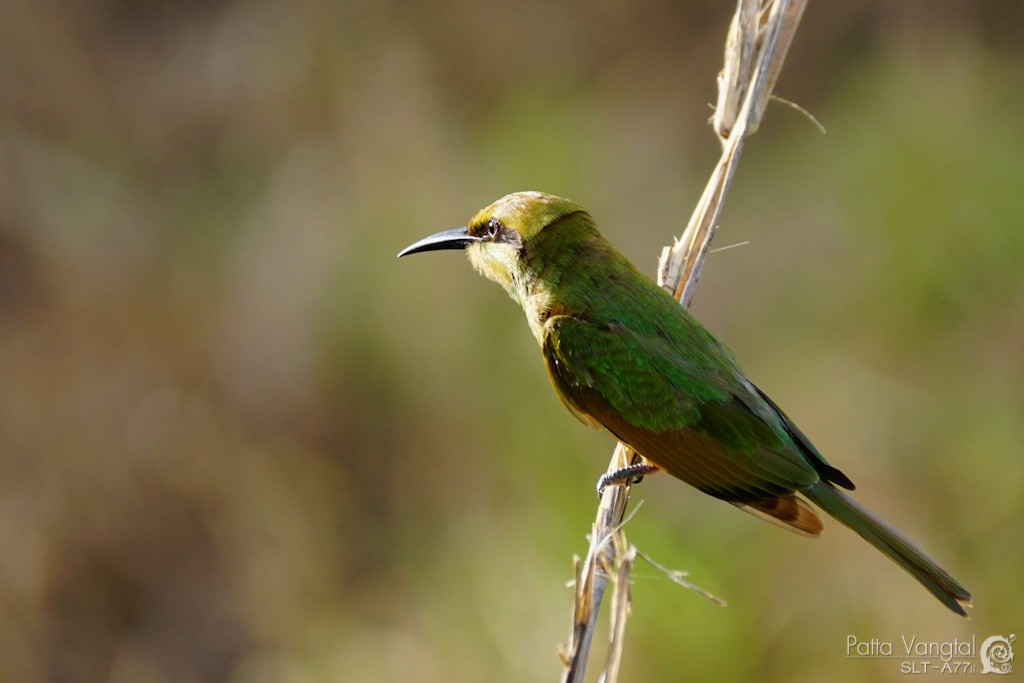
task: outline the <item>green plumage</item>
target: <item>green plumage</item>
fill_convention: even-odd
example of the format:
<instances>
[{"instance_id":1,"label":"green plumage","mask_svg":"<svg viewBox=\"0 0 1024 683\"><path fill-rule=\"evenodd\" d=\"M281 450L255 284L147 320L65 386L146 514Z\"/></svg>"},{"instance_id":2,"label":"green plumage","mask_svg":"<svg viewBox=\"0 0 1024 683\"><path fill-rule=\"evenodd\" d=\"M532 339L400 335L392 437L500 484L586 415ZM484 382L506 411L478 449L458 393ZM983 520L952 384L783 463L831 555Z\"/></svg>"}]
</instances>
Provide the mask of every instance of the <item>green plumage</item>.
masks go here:
<instances>
[{"instance_id":1,"label":"green plumage","mask_svg":"<svg viewBox=\"0 0 1024 683\"><path fill-rule=\"evenodd\" d=\"M906 569L945 605L962 616L971 595L936 563L837 488L853 489L852 481L828 463L790 419L740 371L731 354L690 313L622 256L599 234L589 214L568 200L538 193L519 193L505 197L476 215L465 228L430 236L401 253L465 246L476 269L504 287L524 308L556 391L570 410L583 421L607 430L654 465L706 493L800 533L816 537L823 524L802 498L812 501Z\"/></svg>"}]
</instances>

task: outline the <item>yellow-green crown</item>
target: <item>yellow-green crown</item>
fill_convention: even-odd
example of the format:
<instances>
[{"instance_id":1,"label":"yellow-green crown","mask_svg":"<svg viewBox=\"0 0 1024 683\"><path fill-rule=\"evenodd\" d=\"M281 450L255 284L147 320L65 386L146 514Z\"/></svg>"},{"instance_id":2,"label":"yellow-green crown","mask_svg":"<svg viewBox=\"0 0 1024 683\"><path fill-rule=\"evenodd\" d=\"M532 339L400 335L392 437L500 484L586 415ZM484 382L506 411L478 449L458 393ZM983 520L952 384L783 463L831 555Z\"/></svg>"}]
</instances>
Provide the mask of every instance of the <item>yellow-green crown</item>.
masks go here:
<instances>
[{"instance_id":1,"label":"yellow-green crown","mask_svg":"<svg viewBox=\"0 0 1024 683\"><path fill-rule=\"evenodd\" d=\"M505 227L516 231L524 243L547 226L569 214L582 211L582 207L565 198L534 191L526 191L506 195L480 211L471 219L467 227L469 235L480 235L486 232L488 222L493 219L498 221Z\"/></svg>"}]
</instances>

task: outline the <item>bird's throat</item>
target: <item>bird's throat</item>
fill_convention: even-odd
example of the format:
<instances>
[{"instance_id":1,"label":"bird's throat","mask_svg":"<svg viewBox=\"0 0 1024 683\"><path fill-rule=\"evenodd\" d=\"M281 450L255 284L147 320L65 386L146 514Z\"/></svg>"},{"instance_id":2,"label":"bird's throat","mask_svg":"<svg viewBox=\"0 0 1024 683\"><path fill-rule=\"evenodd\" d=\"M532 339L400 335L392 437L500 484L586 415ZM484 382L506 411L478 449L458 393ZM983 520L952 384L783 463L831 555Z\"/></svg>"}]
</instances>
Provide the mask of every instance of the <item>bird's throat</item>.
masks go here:
<instances>
[{"instance_id":1,"label":"bird's throat","mask_svg":"<svg viewBox=\"0 0 1024 683\"><path fill-rule=\"evenodd\" d=\"M540 344L543 345L544 322L549 315L555 298L544 280L525 270L518 251L510 246L493 244L472 244L467 249L468 257L475 269L488 279L498 284L523 308L533 334Z\"/></svg>"}]
</instances>

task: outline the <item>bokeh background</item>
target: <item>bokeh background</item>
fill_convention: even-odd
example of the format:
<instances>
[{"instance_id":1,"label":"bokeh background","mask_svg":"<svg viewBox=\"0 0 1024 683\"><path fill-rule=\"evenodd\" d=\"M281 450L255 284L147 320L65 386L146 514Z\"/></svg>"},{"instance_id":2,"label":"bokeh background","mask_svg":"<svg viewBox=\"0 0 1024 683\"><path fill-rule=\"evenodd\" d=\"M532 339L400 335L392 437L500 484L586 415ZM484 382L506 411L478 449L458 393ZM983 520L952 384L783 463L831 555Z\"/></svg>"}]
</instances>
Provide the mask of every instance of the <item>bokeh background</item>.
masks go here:
<instances>
[{"instance_id":1,"label":"bokeh background","mask_svg":"<svg viewBox=\"0 0 1024 683\"><path fill-rule=\"evenodd\" d=\"M707 125L731 2L443 2L9 0L0 6L0 680L148 682L548 681L559 676L556 648L569 634L571 556L584 552L595 505L593 485L614 444L565 413L550 388L520 310L453 252L395 261L397 250L425 234L462 223L475 210L511 190L540 189L572 197L594 213L607 236L648 272L688 216L719 151ZM951 640L1022 632L1024 363L1024 9L1012 2L811 3L776 92L813 112L828 132L779 103L747 149L715 244L750 243L710 255L693 309L736 353L746 370L859 486L859 499L919 541L975 593L972 621L956 619L879 554L835 523L815 542L785 533L664 477L649 477L634 493L643 504L627 530L640 549L730 602L723 609L638 566L622 681L906 681L896 660L848 660L847 638Z\"/></svg>"}]
</instances>

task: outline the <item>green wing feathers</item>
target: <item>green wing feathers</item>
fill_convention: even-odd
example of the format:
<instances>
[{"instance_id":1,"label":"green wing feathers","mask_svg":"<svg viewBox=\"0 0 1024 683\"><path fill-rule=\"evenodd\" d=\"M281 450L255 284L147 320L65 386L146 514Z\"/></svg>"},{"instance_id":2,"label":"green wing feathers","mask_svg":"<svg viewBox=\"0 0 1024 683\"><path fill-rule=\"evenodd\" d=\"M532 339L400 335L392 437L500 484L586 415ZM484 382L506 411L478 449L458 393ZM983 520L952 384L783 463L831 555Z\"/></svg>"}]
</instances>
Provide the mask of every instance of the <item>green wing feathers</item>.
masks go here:
<instances>
[{"instance_id":1,"label":"green wing feathers","mask_svg":"<svg viewBox=\"0 0 1024 683\"><path fill-rule=\"evenodd\" d=\"M663 470L714 496L744 505L787 496L795 490L807 488L821 480L817 471L793 442L780 417L760 399L753 387L741 379L724 350L709 349L695 357L682 357L675 343L642 335L614 323L601 325L563 314L548 319L544 355L554 387L573 412L598 423ZM794 520L808 515L794 515L794 508L779 502L779 514ZM770 505L762 505L761 515L772 516ZM799 528L803 533L814 533L811 528Z\"/></svg>"},{"instance_id":2,"label":"green wing feathers","mask_svg":"<svg viewBox=\"0 0 1024 683\"><path fill-rule=\"evenodd\" d=\"M617 324L597 325L564 314L547 320L544 354L553 375L563 379L572 397L580 390L595 390L626 420L637 427L655 432L690 426L699 419L699 406L706 401L724 401L728 396L728 390L719 379L711 375L702 380L697 366L659 349L648 340Z\"/></svg>"}]
</instances>

